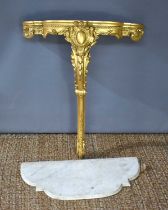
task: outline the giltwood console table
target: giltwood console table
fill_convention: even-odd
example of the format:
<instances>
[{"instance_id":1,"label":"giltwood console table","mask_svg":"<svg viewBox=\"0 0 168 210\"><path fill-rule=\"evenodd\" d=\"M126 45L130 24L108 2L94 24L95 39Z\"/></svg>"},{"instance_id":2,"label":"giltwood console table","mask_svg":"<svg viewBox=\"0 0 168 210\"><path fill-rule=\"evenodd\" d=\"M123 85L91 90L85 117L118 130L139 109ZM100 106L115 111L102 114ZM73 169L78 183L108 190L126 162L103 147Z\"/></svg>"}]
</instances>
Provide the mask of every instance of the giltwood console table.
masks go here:
<instances>
[{"instance_id":1,"label":"giltwood console table","mask_svg":"<svg viewBox=\"0 0 168 210\"><path fill-rule=\"evenodd\" d=\"M119 158L93 159L56 161L49 161L27 162L21 164L21 176L26 183L32 186L36 186L36 191L44 191L49 196L53 198L69 200L98 198L116 194L124 186L130 186L129 181L134 179L139 176L140 169L139 160L135 157L121 157ZM139 41L143 35L144 31L143 24L126 23L106 21L88 21L66 20L48 20L46 21L25 21L23 24L23 30L25 38L31 38L35 35L41 35L45 38L48 34L57 35L64 35L65 39L70 43L72 48L71 60L74 68L75 84L75 92L77 96L78 121L77 136L77 152L79 159L85 156L85 143L84 139L85 131L85 101L86 91L87 69L90 58L90 49L96 42L100 35L105 35L114 36L119 39L123 37L129 37L134 41Z\"/></svg>"},{"instance_id":2,"label":"giltwood console table","mask_svg":"<svg viewBox=\"0 0 168 210\"><path fill-rule=\"evenodd\" d=\"M130 37L134 41L139 41L143 35L144 31L144 27L142 24L126 23L106 21L88 21L66 20L49 20L45 21L27 21L23 22L23 30L25 38L31 38L35 35L42 35L45 39L48 34L57 35L64 35L65 39L71 44L72 50L71 58L72 64L74 68L75 86L75 92L77 96L78 121L77 134L77 153L80 159L84 156L85 152L85 142L84 138L85 134L85 100L86 92L87 68L89 63L90 57L90 49L96 42L100 35L114 36L118 39L125 37Z\"/></svg>"}]
</instances>

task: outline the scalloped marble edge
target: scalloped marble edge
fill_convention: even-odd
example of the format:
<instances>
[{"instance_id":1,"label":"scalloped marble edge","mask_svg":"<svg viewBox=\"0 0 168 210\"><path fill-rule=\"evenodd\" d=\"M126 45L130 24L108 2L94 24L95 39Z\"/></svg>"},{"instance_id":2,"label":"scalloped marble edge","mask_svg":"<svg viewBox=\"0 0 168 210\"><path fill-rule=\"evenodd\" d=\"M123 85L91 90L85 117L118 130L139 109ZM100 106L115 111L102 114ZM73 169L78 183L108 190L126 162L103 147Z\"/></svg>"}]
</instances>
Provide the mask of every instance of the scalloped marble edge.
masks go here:
<instances>
[{"instance_id":1,"label":"scalloped marble edge","mask_svg":"<svg viewBox=\"0 0 168 210\"><path fill-rule=\"evenodd\" d=\"M138 177L140 173L140 166L138 158L134 157L125 157L121 158L116 158L94 159L75 160L55 161L48 161L30 162L26 162L21 164L21 176L22 178L28 185L36 187L36 191L43 191L50 197L55 199L64 200L75 200L84 199L101 198L111 196L116 194L121 191L122 187L130 186L130 182ZM118 176L114 179L113 180L114 176L110 181L113 183L117 181L116 180L120 178L121 183L115 189L108 190L108 192L105 192L105 191L93 194L82 194L84 195L78 194L74 195L74 193L72 196L64 194L50 192L50 189L46 189L48 188L42 184L37 183L40 179L36 182L32 181L30 178L36 174L37 176L41 174L40 170L46 168L43 166L47 165L51 167L51 165L55 165L60 164L64 165L68 164L81 163L84 161L89 163L90 162L98 164L101 162L106 162L106 168L107 166L107 161L113 163L109 168L113 168L114 169L117 165L121 170L120 177ZM132 165L134 165L134 172L133 172L130 177L129 175L123 172L126 172L123 168L125 166L122 166L122 161L127 162L127 164L132 161ZM25 171L37 166L39 165L44 165L39 168L37 168L37 171L32 173L28 175ZM82 192L83 192L86 185L85 180L84 181L82 187ZM99 173L95 174L95 180L99 177ZM130 168L132 167L128 168L127 167L127 173L132 169ZM48 178L45 180L48 182L50 175L51 174L48 174ZM55 175L55 182L56 182L58 178L58 174L56 177ZM66 174L67 178L69 175L68 171L64 171L67 172ZM107 179L106 175L104 175L103 179ZM125 177L124 180L123 178L122 180L123 173ZM67 167L62 167L66 170ZM119 167L118 163L121 164ZM98 165L97 168L95 169L98 169ZM40 180L44 180L44 177L43 179ZM86 169L85 166L84 169ZM95 188L97 187L96 185Z\"/></svg>"}]
</instances>

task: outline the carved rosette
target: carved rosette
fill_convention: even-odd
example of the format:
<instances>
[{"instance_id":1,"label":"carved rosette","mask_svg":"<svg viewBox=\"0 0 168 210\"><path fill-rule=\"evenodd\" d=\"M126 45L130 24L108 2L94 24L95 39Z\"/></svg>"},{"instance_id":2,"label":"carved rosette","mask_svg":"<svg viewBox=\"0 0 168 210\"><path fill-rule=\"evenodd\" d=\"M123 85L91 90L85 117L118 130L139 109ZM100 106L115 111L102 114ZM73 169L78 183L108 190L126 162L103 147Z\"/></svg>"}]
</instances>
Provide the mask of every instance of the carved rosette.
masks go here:
<instances>
[{"instance_id":1,"label":"carved rosette","mask_svg":"<svg viewBox=\"0 0 168 210\"><path fill-rule=\"evenodd\" d=\"M90 59L90 48L95 44L98 37L93 26L86 21L75 21L73 26L67 29L67 30L64 35L66 40L71 43L72 51L71 58L72 64L74 68L75 82L75 91L77 95L85 95L86 93L86 79L88 70L87 69Z\"/></svg>"}]
</instances>

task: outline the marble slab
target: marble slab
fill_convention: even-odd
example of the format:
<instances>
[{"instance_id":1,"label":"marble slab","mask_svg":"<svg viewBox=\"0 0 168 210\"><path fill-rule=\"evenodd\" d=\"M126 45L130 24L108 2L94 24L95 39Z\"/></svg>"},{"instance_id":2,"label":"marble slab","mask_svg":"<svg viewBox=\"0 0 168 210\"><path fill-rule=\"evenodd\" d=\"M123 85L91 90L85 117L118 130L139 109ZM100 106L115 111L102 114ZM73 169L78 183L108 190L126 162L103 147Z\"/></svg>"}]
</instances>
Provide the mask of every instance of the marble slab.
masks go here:
<instances>
[{"instance_id":1,"label":"marble slab","mask_svg":"<svg viewBox=\"0 0 168 210\"><path fill-rule=\"evenodd\" d=\"M130 181L138 177L140 170L139 160L135 157L126 157L124 158L116 158L94 159L73 160L57 161L48 161L30 162L26 162L21 164L21 175L23 179L28 185L35 186L37 191L44 191L49 197L57 199L66 200L89 199L96 198L100 198L108 196L113 195L119 192L123 186L130 186Z\"/></svg>"}]
</instances>

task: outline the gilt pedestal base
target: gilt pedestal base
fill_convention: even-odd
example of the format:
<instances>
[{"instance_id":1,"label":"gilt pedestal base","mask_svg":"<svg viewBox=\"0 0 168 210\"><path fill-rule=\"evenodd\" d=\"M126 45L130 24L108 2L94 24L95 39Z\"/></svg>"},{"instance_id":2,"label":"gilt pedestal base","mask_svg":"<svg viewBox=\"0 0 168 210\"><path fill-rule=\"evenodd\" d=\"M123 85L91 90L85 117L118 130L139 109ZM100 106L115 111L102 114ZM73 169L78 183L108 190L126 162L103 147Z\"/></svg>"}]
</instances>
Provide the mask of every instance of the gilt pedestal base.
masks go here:
<instances>
[{"instance_id":1,"label":"gilt pedestal base","mask_svg":"<svg viewBox=\"0 0 168 210\"><path fill-rule=\"evenodd\" d=\"M75 199L98 198L115 194L124 186L129 186L129 180L136 178L139 174L140 169L137 157L130 157L128 158L119 158L78 160L60 161L44 161L38 162L22 163L21 168L21 176L26 183L32 186L36 186L36 191L43 191L52 198L71 200ZM78 158L83 158L85 154L85 109L86 85L88 69L88 65L90 60L90 49L97 41L100 35L107 35L116 37L118 39L125 37L129 37L134 41L139 41L143 35L144 32L144 28L142 24L126 23L107 21L95 21L61 20L49 20L45 21L25 21L23 24L23 30L25 38L31 38L35 35L42 35L45 39L48 34L55 35L63 35L65 38L71 45L72 50L71 59L74 70L75 86L75 91L77 98L77 111L78 115L77 138L77 152Z\"/></svg>"}]
</instances>

